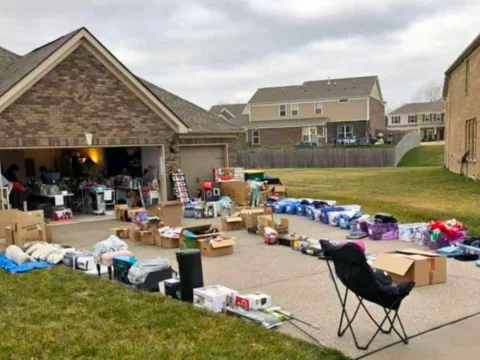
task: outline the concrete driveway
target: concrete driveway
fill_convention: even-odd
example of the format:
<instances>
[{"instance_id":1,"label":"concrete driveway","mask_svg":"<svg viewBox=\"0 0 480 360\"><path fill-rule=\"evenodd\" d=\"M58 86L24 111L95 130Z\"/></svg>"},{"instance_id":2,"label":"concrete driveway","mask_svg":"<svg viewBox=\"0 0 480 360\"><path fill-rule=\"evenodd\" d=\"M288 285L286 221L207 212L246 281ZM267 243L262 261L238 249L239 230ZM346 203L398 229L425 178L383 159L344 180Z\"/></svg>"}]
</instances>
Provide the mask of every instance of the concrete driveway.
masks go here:
<instances>
[{"instance_id":1,"label":"concrete driveway","mask_svg":"<svg viewBox=\"0 0 480 360\"><path fill-rule=\"evenodd\" d=\"M314 325L317 329L298 323L303 332L291 324L283 324L279 331L336 348L353 357L364 357L368 353L357 350L349 333L340 339L336 335L341 308L325 262L282 246L264 245L262 238L243 231L230 233L237 239L234 255L212 258L202 257L205 284L219 284L244 292L259 291L272 295L274 303L292 312L296 317ZM480 313L480 269L471 264L448 259L448 279L446 283L418 288L405 300L400 313L407 333L412 336L473 314ZM397 358L421 359L432 358L450 359L460 355L462 350L468 351L467 355L480 352L480 344L472 338L472 334L466 336L473 324L478 330L478 318L458 323L413 339L409 345L396 345L368 357L372 359ZM77 248L87 248L108 236L111 228L119 225L115 220L95 223L58 226L54 228L53 235L55 243L69 244ZM290 231L317 238L326 238L342 241L349 232L310 221L300 217L290 216ZM166 249L129 242L130 249L140 258L167 257L176 269L175 249ZM400 241L367 241L367 252L374 253L413 246ZM374 330L370 320L360 312L354 324L361 343L368 339ZM398 338L391 335L378 335L370 348L370 352L397 342ZM208 220L185 220L186 225L208 223ZM372 305L368 307L378 316L382 315L380 307ZM453 353L448 353L448 344L457 344ZM352 301L350 309L357 305Z\"/></svg>"}]
</instances>

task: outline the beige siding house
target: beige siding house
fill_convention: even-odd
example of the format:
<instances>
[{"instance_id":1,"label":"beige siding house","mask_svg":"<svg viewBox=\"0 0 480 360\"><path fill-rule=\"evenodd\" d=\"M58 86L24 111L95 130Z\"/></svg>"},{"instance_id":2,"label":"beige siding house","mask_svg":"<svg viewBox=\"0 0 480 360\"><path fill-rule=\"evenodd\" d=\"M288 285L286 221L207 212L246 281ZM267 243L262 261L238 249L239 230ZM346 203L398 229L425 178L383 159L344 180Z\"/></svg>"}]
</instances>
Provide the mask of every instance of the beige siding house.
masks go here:
<instances>
[{"instance_id":1,"label":"beige siding house","mask_svg":"<svg viewBox=\"0 0 480 360\"><path fill-rule=\"evenodd\" d=\"M388 121L387 130L393 132L397 131L402 132L413 131L417 131L421 132L423 141L440 141L444 140L445 128L445 104L443 100L441 101L417 103L412 103L406 104L393 111L388 114Z\"/></svg>"},{"instance_id":2,"label":"beige siding house","mask_svg":"<svg viewBox=\"0 0 480 360\"><path fill-rule=\"evenodd\" d=\"M257 90L248 103L244 104L222 105L213 106L210 111L245 129L245 136L241 141L244 147L273 147L290 146L300 143L304 143L318 145L331 142L341 142L345 139L352 141L366 141L366 138L385 131L385 122L384 103L377 76L365 77L321 80L305 82L301 85L278 87L262 88Z\"/></svg>"},{"instance_id":3,"label":"beige siding house","mask_svg":"<svg viewBox=\"0 0 480 360\"><path fill-rule=\"evenodd\" d=\"M480 119L480 33L469 46L460 55L446 72L444 87L444 96L446 103L446 128L445 165L450 171L463 174L476 180L480 179L480 155L479 128L478 123Z\"/></svg>"}]
</instances>

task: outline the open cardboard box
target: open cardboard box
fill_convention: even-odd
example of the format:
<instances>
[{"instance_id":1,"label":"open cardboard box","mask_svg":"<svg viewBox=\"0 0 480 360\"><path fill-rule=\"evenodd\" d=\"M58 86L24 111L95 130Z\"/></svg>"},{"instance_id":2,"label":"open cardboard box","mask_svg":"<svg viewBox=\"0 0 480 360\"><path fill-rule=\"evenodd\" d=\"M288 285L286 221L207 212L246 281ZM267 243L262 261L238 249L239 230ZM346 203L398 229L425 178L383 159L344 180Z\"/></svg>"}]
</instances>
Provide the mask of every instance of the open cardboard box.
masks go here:
<instances>
[{"instance_id":1,"label":"open cardboard box","mask_svg":"<svg viewBox=\"0 0 480 360\"><path fill-rule=\"evenodd\" d=\"M393 281L399 283L412 281L416 282L416 286L422 286L442 283L446 282L446 275L447 269L446 258L436 253L413 249L404 249L395 251L378 254L373 265L374 267L387 272L391 276Z\"/></svg>"},{"instance_id":2,"label":"open cardboard box","mask_svg":"<svg viewBox=\"0 0 480 360\"><path fill-rule=\"evenodd\" d=\"M279 234L288 234L289 230L289 220L286 218L282 218L280 219L280 223L276 223L273 217L273 214L270 214L266 215L258 216L258 225L259 233L262 237L264 234L264 229L267 227L273 228L273 229L277 230Z\"/></svg>"},{"instance_id":3,"label":"open cardboard box","mask_svg":"<svg viewBox=\"0 0 480 360\"><path fill-rule=\"evenodd\" d=\"M125 215L125 211L129 209L128 205L124 204L117 204L119 205L115 205L115 210L116 220L121 221L127 221L124 219Z\"/></svg>"},{"instance_id":4,"label":"open cardboard box","mask_svg":"<svg viewBox=\"0 0 480 360\"><path fill-rule=\"evenodd\" d=\"M183 206L182 202L178 200L172 201L159 202L157 209L158 209L157 216L160 217L161 221L167 225L171 227L178 227L182 226L183 212Z\"/></svg>"},{"instance_id":5,"label":"open cardboard box","mask_svg":"<svg viewBox=\"0 0 480 360\"><path fill-rule=\"evenodd\" d=\"M243 220L241 216L238 216L241 214L234 214L233 216L229 217L222 217L222 230L225 231L236 231L240 230L244 228L244 225Z\"/></svg>"},{"instance_id":6,"label":"open cardboard box","mask_svg":"<svg viewBox=\"0 0 480 360\"><path fill-rule=\"evenodd\" d=\"M263 208L256 208L254 209L245 209L240 212L240 216L243 220L246 228L249 229L253 228L258 227L258 217L265 214L265 209Z\"/></svg>"},{"instance_id":7,"label":"open cardboard box","mask_svg":"<svg viewBox=\"0 0 480 360\"><path fill-rule=\"evenodd\" d=\"M204 240L199 240L198 243L202 256L213 257L232 254L234 250L234 238L226 238L228 239L216 240L210 240L212 241Z\"/></svg>"},{"instance_id":8,"label":"open cardboard box","mask_svg":"<svg viewBox=\"0 0 480 360\"><path fill-rule=\"evenodd\" d=\"M243 181L221 181L220 184L220 189L222 196L229 196L233 202L237 205L242 206L247 206L250 201L250 194L251 190L249 184Z\"/></svg>"},{"instance_id":9,"label":"open cardboard box","mask_svg":"<svg viewBox=\"0 0 480 360\"><path fill-rule=\"evenodd\" d=\"M193 247L188 240L197 241L204 238L213 237L220 234L219 228L211 224L207 224L205 225L201 225L183 228L180 234L179 239L179 244L181 248L188 247ZM187 236L188 233L192 233L193 235L192 239L189 239Z\"/></svg>"}]
</instances>

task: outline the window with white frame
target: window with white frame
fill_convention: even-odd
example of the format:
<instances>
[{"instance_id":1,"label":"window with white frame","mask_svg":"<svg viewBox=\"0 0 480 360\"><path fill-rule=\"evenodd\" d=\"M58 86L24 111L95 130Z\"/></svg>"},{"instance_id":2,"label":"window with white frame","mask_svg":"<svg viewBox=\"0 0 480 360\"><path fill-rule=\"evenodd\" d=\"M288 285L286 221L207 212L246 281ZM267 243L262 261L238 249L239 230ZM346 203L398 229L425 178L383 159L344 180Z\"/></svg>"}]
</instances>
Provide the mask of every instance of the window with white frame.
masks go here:
<instances>
[{"instance_id":1,"label":"window with white frame","mask_svg":"<svg viewBox=\"0 0 480 360\"><path fill-rule=\"evenodd\" d=\"M400 124L400 121L401 117L399 116L392 116L391 119L391 123L394 124Z\"/></svg>"},{"instance_id":2,"label":"window with white frame","mask_svg":"<svg viewBox=\"0 0 480 360\"><path fill-rule=\"evenodd\" d=\"M318 115L322 114L323 110L323 104L321 103L315 103L315 114Z\"/></svg>"},{"instance_id":3,"label":"window with white frame","mask_svg":"<svg viewBox=\"0 0 480 360\"><path fill-rule=\"evenodd\" d=\"M297 104L291 104L291 116L298 116L299 114L299 105Z\"/></svg>"},{"instance_id":4,"label":"window with white frame","mask_svg":"<svg viewBox=\"0 0 480 360\"><path fill-rule=\"evenodd\" d=\"M472 161L476 160L476 145L477 135L476 137L477 131L477 120L475 119L471 119L465 122L465 151L470 153L468 155L468 160Z\"/></svg>"},{"instance_id":5,"label":"window with white frame","mask_svg":"<svg viewBox=\"0 0 480 360\"><path fill-rule=\"evenodd\" d=\"M408 118L408 123L410 124L414 123L417 123L417 115L409 115Z\"/></svg>"},{"instance_id":6,"label":"window with white frame","mask_svg":"<svg viewBox=\"0 0 480 360\"><path fill-rule=\"evenodd\" d=\"M430 114L424 114L423 117L423 122L429 122L431 121Z\"/></svg>"},{"instance_id":7,"label":"window with white frame","mask_svg":"<svg viewBox=\"0 0 480 360\"><path fill-rule=\"evenodd\" d=\"M253 130L252 133L252 145L260 145L260 131L258 130Z\"/></svg>"},{"instance_id":8,"label":"window with white frame","mask_svg":"<svg viewBox=\"0 0 480 360\"><path fill-rule=\"evenodd\" d=\"M287 113L286 106L285 104L281 104L280 106L279 104L279 113L280 117L285 117Z\"/></svg>"},{"instance_id":9,"label":"window with white frame","mask_svg":"<svg viewBox=\"0 0 480 360\"><path fill-rule=\"evenodd\" d=\"M311 143L312 141L312 137L317 135L317 127L303 127L302 130L302 142L307 143Z\"/></svg>"},{"instance_id":10,"label":"window with white frame","mask_svg":"<svg viewBox=\"0 0 480 360\"><path fill-rule=\"evenodd\" d=\"M353 136L353 125L339 125L337 128L337 134L339 138L352 138Z\"/></svg>"}]
</instances>

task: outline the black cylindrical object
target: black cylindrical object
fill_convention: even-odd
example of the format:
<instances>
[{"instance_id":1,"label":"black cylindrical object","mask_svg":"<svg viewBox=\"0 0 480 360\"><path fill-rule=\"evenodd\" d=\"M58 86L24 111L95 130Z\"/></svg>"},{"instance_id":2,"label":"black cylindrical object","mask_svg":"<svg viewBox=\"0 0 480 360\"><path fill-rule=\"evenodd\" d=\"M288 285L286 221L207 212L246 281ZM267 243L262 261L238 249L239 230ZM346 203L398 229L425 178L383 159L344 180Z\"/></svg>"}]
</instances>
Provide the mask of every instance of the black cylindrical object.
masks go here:
<instances>
[{"instance_id":1,"label":"black cylindrical object","mask_svg":"<svg viewBox=\"0 0 480 360\"><path fill-rule=\"evenodd\" d=\"M176 255L179 268L179 274L181 283L180 285L182 301L193 302L193 289L205 286L204 285L201 257L201 253L199 249L186 249L177 251Z\"/></svg>"}]
</instances>

